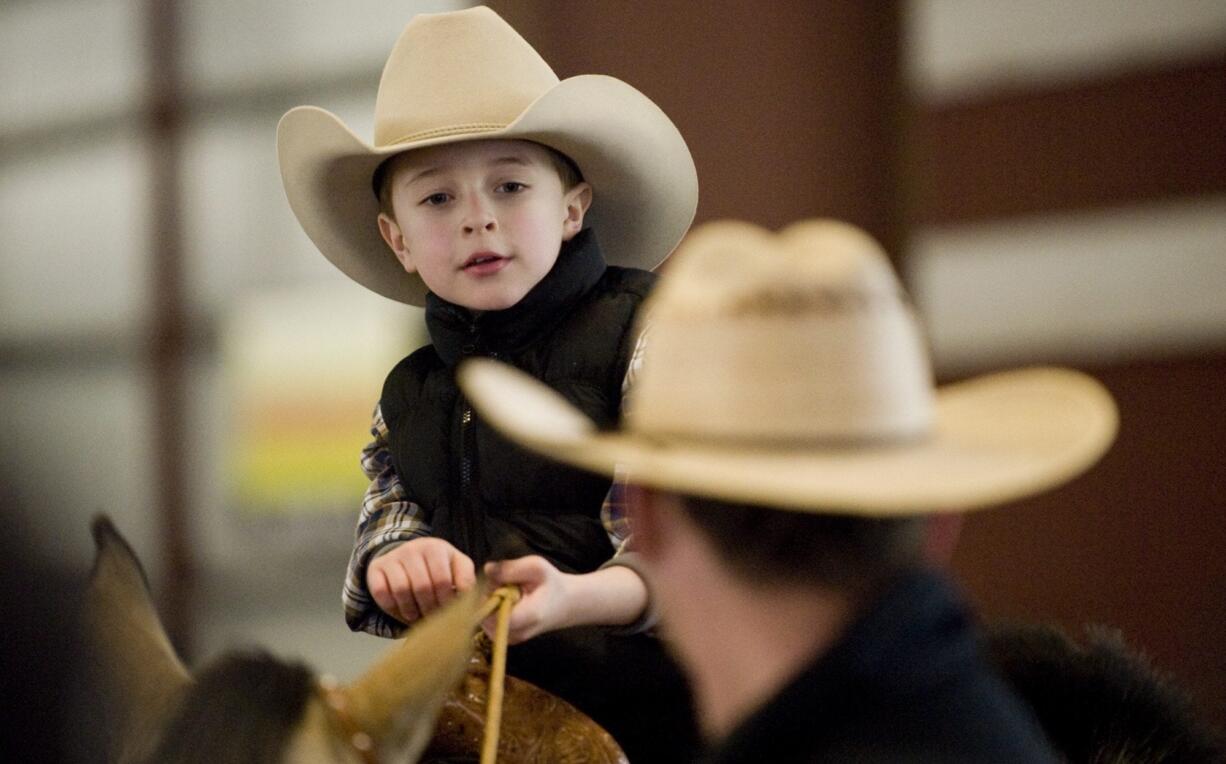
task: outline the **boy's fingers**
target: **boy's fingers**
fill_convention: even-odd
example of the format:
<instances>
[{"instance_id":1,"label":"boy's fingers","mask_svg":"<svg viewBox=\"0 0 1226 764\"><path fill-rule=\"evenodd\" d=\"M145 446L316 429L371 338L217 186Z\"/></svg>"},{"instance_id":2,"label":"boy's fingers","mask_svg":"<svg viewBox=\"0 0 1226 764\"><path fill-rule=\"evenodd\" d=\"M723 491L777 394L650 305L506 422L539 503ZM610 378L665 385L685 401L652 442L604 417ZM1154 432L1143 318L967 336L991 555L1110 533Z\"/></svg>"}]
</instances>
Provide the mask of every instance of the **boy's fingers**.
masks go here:
<instances>
[{"instance_id":1,"label":"boy's fingers","mask_svg":"<svg viewBox=\"0 0 1226 764\"><path fill-rule=\"evenodd\" d=\"M538 624L540 619L539 614L532 603L525 600L520 600L516 607L512 609L511 616L509 620L509 628L513 633L522 634L526 630L534 628Z\"/></svg>"},{"instance_id":2,"label":"boy's fingers","mask_svg":"<svg viewBox=\"0 0 1226 764\"><path fill-rule=\"evenodd\" d=\"M539 621L535 613L525 614L521 615L518 624L513 611L513 614L509 625L508 644L517 644L527 640L537 635L539 625Z\"/></svg>"},{"instance_id":3,"label":"boy's fingers","mask_svg":"<svg viewBox=\"0 0 1226 764\"><path fill-rule=\"evenodd\" d=\"M461 553L456 553L451 558L451 567L454 584L457 591L462 592L469 590L476 582L475 567L471 558Z\"/></svg>"},{"instance_id":4,"label":"boy's fingers","mask_svg":"<svg viewBox=\"0 0 1226 764\"><path fill-rule=\"evenodd\" d=\"M531 556L487 564L486 575L497 584L513 584L530 585L539 583L544 577L544 571L542 567L543 558L535 555Z\"/></svg>"},{"instance_id":5,"label":"boy's fingers","mask_svg":"<svg viewBox=\"0 0 1226 764\"><path fill-rule=\"evenodd\" d=\"M511 645L520 643L533 636L527 629L514 627L512 618L512 623L508 630L507 642ZM496 614L486 618L481 624L481 628L490 639L494 639L496 631Z\"/></svg>"},{"instance_id":6,"label":"boy's fingers","mask_svg":"<svg viewBox=\"0 0 1226 764\"><path fill-rule=\"evenodd\" d=\"M430 594L434 599L433 607L428 608L418 600L425 614L436 607L445 604L453 598L453 578L448 553L442 549L437 549L425 554L424 564L430 581Z\"/></svg>"},{"instance_id":7,"label":"boy's fingers","mask_svg":"<svg viewBox=\"0 0 1226 764\"><path fill-rule=\"evenodd\" d=\"M409 623L420 618L420 613L412 593L410 576L403 563L389 565L385 569L387 580L394 603L393 609L395 614L405 623Z\"/></svg>"},{"instance_id":8,"label":"boy's fingers","mask_svg":"<svg viewBox=\"0 0 1226 764\"><path fill-rule=\"evenodd\" d=\"M429 581L428 576L420 580L414 581L410 591L416 608L420 617L426 615L437 607L437 602L432 583Z\"/></svg>"},{"instance_id":9,"label":"boy's fingers","mask_svg":"<svg viewBox=\"0 0 1226 764\"><path fill-rule=\"evenodd\" d=\"M396 601L392 594L383 566L376 567L372 566L367 572L367 585L372 597L378 607L389 614L396 615Z\"/></svg>"},{"instance_id":10,"label":"boy's fingers","mask_svg":"<svg viewBox=\"0 0 1226 764\"><path fill-rule=\"evenodd\" d=\"M416 612L416 618L423 617L438 606L434 593L434 587L425 559L419 554L407 558L402 561L408 584L404 593L411 601Z\"/></svg>"},{"instance_id":11,"label":"boy's fingers","mask_svg":"<svg viewBox=\"0 0 1226 764\"><path fill-rule=\"evenodd\" d=\"M404 617L400 610L395 594L395 589L391 578L388 574L388 566L383 566L372 572L372 595L380 608L393 617L403 621Z\"/></svg>"}]
</instances>

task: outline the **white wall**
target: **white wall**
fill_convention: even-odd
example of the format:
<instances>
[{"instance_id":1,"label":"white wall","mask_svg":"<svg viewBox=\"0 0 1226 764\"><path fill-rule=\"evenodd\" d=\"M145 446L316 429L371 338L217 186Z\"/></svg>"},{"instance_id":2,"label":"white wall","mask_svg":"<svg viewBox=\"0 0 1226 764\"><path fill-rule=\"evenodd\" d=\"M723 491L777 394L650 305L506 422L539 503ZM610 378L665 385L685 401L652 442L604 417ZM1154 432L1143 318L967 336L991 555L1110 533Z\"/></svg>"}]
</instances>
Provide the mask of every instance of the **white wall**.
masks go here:
<instances>
[{"instance_id":1,"label":"white wall","mask_svg":"<svg viewBox=\"0 0 1226 764\"><path fill-rule=\"evenodd\" d=\"M1001 87L1047 85L1105 75L1135 67L1149 67L1222 50L1226 45L1226 4L1218 0L1031 0L1010 3L996 0L909 0L906 5L908 31L907 68L919 96L926 100L950 100Z\"/></svg>"}]
</instances>

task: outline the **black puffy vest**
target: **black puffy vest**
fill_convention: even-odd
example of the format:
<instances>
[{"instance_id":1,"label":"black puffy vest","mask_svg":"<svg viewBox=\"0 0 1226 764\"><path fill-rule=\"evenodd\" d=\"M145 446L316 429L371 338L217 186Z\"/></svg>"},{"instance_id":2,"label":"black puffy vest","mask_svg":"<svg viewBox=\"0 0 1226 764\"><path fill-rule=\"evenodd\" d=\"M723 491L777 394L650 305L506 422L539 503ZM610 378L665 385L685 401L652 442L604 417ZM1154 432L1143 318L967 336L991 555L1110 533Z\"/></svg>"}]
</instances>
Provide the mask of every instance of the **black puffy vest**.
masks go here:
<instances>
[{"instance_id":1,"label":"black puffy vest","mask_svg":"<svg viewBox=\"0 0 1226 764\"><path fill-rule=\"evenodd\" d=\"M514 365L554 388L601 426L614 426L619 418L623 381L634 343L631 319L655 280L654 275L642 270L606 266L591 231L584 231L565 244L552 270L514 307L478 315L430 294L427 299L426 319L432 342L401 361L385 380L381 401L393 462L409 498L422 506L434 533L471 556L479 568L486 560L538 552L569 573L593 571L613 553L599 514L611 480L549 461L513 444L478 419L456 386L454 372L459 361L468 356L489 356Z\"/></svg>"}]
</instances>

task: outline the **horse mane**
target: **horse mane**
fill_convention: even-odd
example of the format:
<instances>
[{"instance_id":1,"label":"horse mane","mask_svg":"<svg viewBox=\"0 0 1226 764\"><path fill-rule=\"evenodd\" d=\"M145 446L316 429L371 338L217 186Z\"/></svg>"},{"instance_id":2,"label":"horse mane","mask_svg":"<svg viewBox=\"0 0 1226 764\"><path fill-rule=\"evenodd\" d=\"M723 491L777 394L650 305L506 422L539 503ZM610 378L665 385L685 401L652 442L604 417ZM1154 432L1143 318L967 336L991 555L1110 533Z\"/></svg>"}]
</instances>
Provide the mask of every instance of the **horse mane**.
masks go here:
<instances>
[{"instance_id":1,"label":"horse mane","mask_svg":"<svg viewBox=\"0 0 1226 764\"><path fill-rule=\"evenodd\" d=\"M988 647L1007 680L1034 712L1052 745L1071 762L1218 762L1223 753L1220 740L1196 716L1190 696L1170 678L1157 671L1143 654L1128 647L1119 631L1101 627L1087 627L1084 645L1080 645L1055 628L1035 625L1000 625L988 629Z\"/></svg>"},{"instance_id":2,"label":"horse mane","mask_svg":"<svg viewBox=\"0 0 1226 764\"><path fill-rule=\"evenodd\" d=\"M302 664L280 661L264 651L254 649L228 653L199 673L162 736L149 761L170 764L240 763L280 761L286 745L301 719L315 685L314 674Z\"/></svg>"}]
</instances>

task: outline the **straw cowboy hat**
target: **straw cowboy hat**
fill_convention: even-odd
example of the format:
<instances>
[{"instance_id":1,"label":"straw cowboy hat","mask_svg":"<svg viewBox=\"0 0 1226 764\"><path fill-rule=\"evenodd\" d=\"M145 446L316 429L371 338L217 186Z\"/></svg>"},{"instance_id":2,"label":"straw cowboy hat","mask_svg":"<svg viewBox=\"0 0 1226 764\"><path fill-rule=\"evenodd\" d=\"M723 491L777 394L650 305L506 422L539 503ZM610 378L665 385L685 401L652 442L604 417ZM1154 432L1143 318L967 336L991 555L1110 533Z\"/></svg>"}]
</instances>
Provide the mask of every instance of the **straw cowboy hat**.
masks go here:
<instances>
[{"instance_id":1,"label":"straw cowboy hat","mask_svg":"<svg viewBox=\"0 0 1226 764\"><path fill-rule=\"evenodd\" d=\"M384 67L375 104L374 144L367 144L332 114L315 106L295 107L282 117L276 134L282 180L291 207L309 237L329 260L361 285L394 300L424 306L426 288L417 275L406 273L383 241L375 224L379 208L372 187L372 174L383 161L400 152L439 144L478 139L523 139L545 144L572 158L593 188L594 198L587 220L597 229L604 254L610 263L652 269L666 258L691 224L697 204L697 178L692 158L681 135L666 115L642 93L612 77L585 74L560 81L548 65L516 31L489 8L478 7L462 11L414 16L399 38Z\"/></svg>"},{"instance_id":2,"label":"straw cowboy hat","mask_svg":"<svg viewBox=\"0 0 1226 764\"><path fill-rule=\"evenodd\" d=\"M816 220L796 224L777 234L740 222L715 222L696 228L684 242L643 310L650 320L642 367L630 392L622 430L601 431L555 392L512 368L489 360L473 360L460 368L461 387L481 414L512 439L565 463L607 474L623 468L632 482L682 493L812 512L881 516L975 509L1023 497L1067 481L1093 464L1114 439L1118 414L1109 393L1093 379L1069 369L1036 368L993 374L935 389L919 326L883 251L866 233L844 223Z\"/></svg>"}]
</instances>

